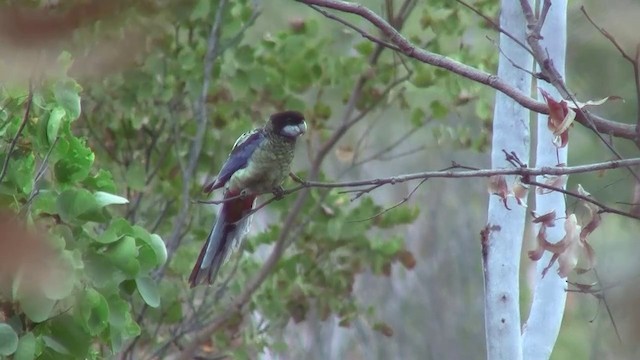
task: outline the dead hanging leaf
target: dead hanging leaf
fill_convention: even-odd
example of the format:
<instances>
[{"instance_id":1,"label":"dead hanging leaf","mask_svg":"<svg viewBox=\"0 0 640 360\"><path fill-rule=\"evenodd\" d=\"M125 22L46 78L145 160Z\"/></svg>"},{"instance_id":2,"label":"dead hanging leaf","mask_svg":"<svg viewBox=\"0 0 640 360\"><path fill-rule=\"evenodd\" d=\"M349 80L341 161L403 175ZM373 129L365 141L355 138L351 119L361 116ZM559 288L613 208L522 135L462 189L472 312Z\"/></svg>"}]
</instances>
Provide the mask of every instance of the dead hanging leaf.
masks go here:
<instances>
[{"instance_id":1,"label":"dead hanging leaf","mask_svg":"<svg viewBox=\"0 0 640 360\"><path fill-rule=\"evenodd\" d=\"M557 260L559 267L558 272L561 277L566 277L570 271L576 267L580 251L583 246L579 239L580 227L577 222L576 214L571 214L564 222L565 235L561 240L556 243L552 243L547 240L546 231L546 225L542 224L538 233L537 238L538 245L536 249L528 252L530 260L537 261L541 259L544 251L548 251L553 254L548 264L542 271L543 278Z\"/></svg>"},{"instance_id":2,"label":"dead hanging leaf","mask_svg":"<svg viewBox=\"0 0 640 360\"><path fill-rule=\"evenodd\" d=\"M502 175L494 175L489 178L488 190L490 194L496 195L502 199L505 208L509 209L507 202L507 198L509 195L509 191L506 180L506 177Z\"/></svg>"},{"instance_id":3,"label":"dead hanging leaf","mask_svg":"<svg viewBox=\"0 0 640 360\"><path fill-rule=\"evenodd\" d=\"M489 193L497 195L502 198L506 198L509 192L505 176L501 175L495 175L490 177L489 178L489 182L488 187Z\"/></svg>"},{"instance_id":4,"label":"dead hanging leaf","mask_svg":"<svg viewBox=\"0 0 640 360\"><path fill-rule=\"evenodd\" d=\"M555 209L554 211L544 214L540 216L536 216L535 213L531 212L534 219L531 221L535 224L539 223L545 226L546 227L555 227L556 215Z\"/></svg>"},{"instance_id":5,"label":"dead hanging leaf","mask_svg":"<svg viewBox=\"0 0 640 360\"><path fill-rule=\"evenodd\" d=\"M537 240L537 245L535 249L528 252L528 257L533 261L537 261L541 259L543 255L544 251L544 247L543 245L546 241L546 226L542 225L539 230L536 238Z\"/></svg>"},{"instance_id":6,"label":"dead hanging leaf","mask_svg":"<svg viewBox=\"0 0 640 360\"><path fill-rule=\"evenodd\" d=\"M519 178L517 179L513 186L512 193L516 200L518 204L526 208L527 206L527 198L529 187L529 186L521 182Z\"/></svg>"},{"instance_id":7,"label":"dead hanging leaf","mask_svg":"<svg viewBox=\"0 0 640 360\"><path fill-rule=\"evenodd\" d=\"M555 146L561 148L566 146L568 142L568 132L570 127L575 119L576 115L575 111L569 108L567 103L565 100L557 101L553 99L549 93L542 89L539 89L548 106L549 110L548 122L547 123L548 127L552 132L554 136L553 142Z\"/></svg>"},{"instance_id":8,"label":"dead hanging leaf","mask_svg":"<svg viewBox=\"0 0 640 360\"><path fill-rule=\"evenodd\" d=\"M558 273L561 278L565 278L577 265L579 256L583 246L579 238L581 227L577 222L576 214L571 214L565 222L565 230L566 234L562 241L567 242L567 249L559 255L558 262L559 266Z\"/></svg>"},{"instance_id":9,"label":"dead hanging leaf","mask_svg":"<svg viewBox=\"0 0 640 360\"><path fill-rule=\"evenodd\" d=\"M335 216L335 212L333 208L328 205L324 203L321 203L321 209L323 213L327 216L331 217Z\"/></svg>"},{"instance_id":10,"label":"dead hanging leaf","mask_svg":"<svg viewBox=\"0 0 640 360\"><path fill-rule=\"evenodd\" d=\"M387 337L392 337L394 333L393 328L389 325L385 323L381 322L374 324L373 329L374 330L381 333L382 334Z\"/></svg>"},{"instance_id":11,"label":"dead hanging leaf","mask_svg":"<svg viewBox=\"0 0 640 360\"><path fill-rule=\"evenodd\" d=\"M413 254L409 251L405 249L398 251L397 257L399 261L405 268L410 270L414 268L416 264L416 260Z\"/></svg>"},{"instance_id":12,"label":"dead hanging leaf","mask_svg":"<svg viewBox=\"0 0 640 360\"><path fill-rule=\"evenodd\" d=\"M583 108L589 106L598 106L603 104L609 101L620 101L625 102L624 98L623 98L619 96L612 95L598 100L589 100L585 102L582 102L576 101L574 105L574 103L570 103L569 106L576 109L575 104L577 104L579 108Z\"/></svg>"},{"instance_id":13,"label":"dead hanging leaf","mask_svg":"<svg viewBox=\"0 0 640 360\"><path fill-rule=\"evenodd\" d=\"M338 160L344 163L349 163L353 161L355 155L355 151L351 145L341 145L336 149L335 153Z\"/></svg>"},{"instance_id":14,"label":"dead hanging leaf","mask_svg":"<svg viewBox=\"0 0 640 360\"><path fill-rule=\"evenodd\" d=\"M528 207L526 202L528 191L528 186L522 183L518 177L510 187L508 184L505 175L494 175L489 178L488 190L490 194L496 195L501 198L506 209L510 209L507 204L508 197L514 197L518 205L525 207Z\"/></svg>"},{"instance_id":15,"label":"dead hanging leaf","mask_svg":"<svg viewBox=\"0 0 640 360\"><path fill-rule=\"evenodd\" d=\"M599 211L599 207L592 203L587 201L581 200L581 204L588 210L589 217L580 234L580 240L586 243L586 239L588 235L592 233L600 224L602 219ZM581 184L578 184L577 191L580 195L587 197L592 197L590 193L589 193L583 188Z\"/></svg>"},{"instance_id":16,"label":"dead hanging leaf","mask_svg":"<svg viewBox=\"0 0 640 360\"><path fill-rule=\"evenodd\" d=\"M568 177L567 175L562 175L558 176L546 176L545 179L544 184L554 188L559 188L561 189L565 187ZM547 194L553 192L554 192L554 190L538 187L537 191L539 195L540 194Z\"/></svg>"},{"instance_id":17,"label":"dead hanging leaf","mask_svg":"<svg viewBox=\"0 0 640 360\"><path fill-rule=\"evenodd\" d=\"M584 293L591 293L594 286L598 285L597 281L591 284L587 284L571 282L567 282L571 285L575 287L580 291Z\"/></svg>"}]
</instances>

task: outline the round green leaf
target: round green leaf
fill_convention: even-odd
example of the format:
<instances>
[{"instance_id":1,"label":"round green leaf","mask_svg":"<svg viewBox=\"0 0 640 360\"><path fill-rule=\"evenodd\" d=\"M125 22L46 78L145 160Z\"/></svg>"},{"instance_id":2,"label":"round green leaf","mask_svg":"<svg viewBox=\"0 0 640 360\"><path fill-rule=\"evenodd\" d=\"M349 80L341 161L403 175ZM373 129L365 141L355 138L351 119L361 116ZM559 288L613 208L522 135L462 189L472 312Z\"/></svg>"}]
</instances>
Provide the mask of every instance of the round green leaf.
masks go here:
<instances>
[{"instance_id":1,"label":"round green leaf","mask_svg":"<svg viewBox=\"0 0 640 360\"><path fill-rule=\"evenodd\" d=\"M77 220L80 215L84 214L96 209L98 206L94 197L90 192L84 189L75 189L71 188L64 191L59 195L56 204L58 214L59 214L64 221L69 222Z\"/></svg>"},{"instance_id":2,"label":"round green leaf","mask_svg":"<svg viewBox=\"0 0 640 360\"><path fill-rule=\"evenodd\" d=\"M116 241L121 239L125 235L134 235L134 230L132 226L123 218L119 218L112 221L107 229L99 236L95 240L100 243L107 244L112 243Z\"/></svg>"},{"instance_id":3,"label":"round green leaf","mask_svg":"<svg viewBox=\"0 0 640 360\"><path fill-rule=\"evenodd\" d=\"M136 258L138 255L138 250L134 238L130 236L126 236L109 247L105 253L106 255L114 265L125 273L130 276L135 276L139 270L139 264Z\"/></svg>"},{"instance_id":4,"label":"round green leaf","mask_svg":"<svg viewBox=\"0 0 640 360\"><path fill-rule=\"evenodd\" d=\"M32 360L35 358L36 346L36 339L33 333L29 332L21 337L19 340L18 346L14 356L14 360Z\"/></svg>"},{"instance_id":5,"label":"round green leaf","mask_svg":"<svg viewBox=\"0 0 640 360\"><path fill-rule=\"evenodd\" d=\"M103 295L91 288L85 290L85 294L81 301L80 306L83 321L93 336L100 334L105 329L108 324L109 316L109 311L107 302Z\"/></svg>"},{"instance_id":6,"label":"round green leaf","mask_svg":"<svg viewBox=\"0 0 640 360\"><path fill-rule=\"evenodd\" d=\"M18 336L11 326L5 323L0 323L0 355L7 356L13 354L17 350L18 346Z\"/></svg>"},{"instance_id":7,"label":"round green leaf","mask_svg":"<svg viewBox=\"0 0 640 360\"><path fill-rule=\"evenodd\" d=\"M91 337L75 319L70 314L61 314L51 319L49 323L49 334L42 337L47 345L57 351L64 354L69 354L76 358L84 359L88 353L91 342Z\"/></svg>"},{"instance_id":8,"label":"round green leaf","mask_svg":"<svg viewBox=\"0 0 640 360\"><path fill-rule=\"evenodd\" d=\"M22 309L28 318L32 321L37 323L42 322L48 319L55 303L55 300L50 299L40 294L30 294L25 296L21 297L20 302Z\"/></svg>"},{"instance_id":9,"label":"round green leaf","mask_svg":"<svg viewBox=\"0 0 640 360\"><path fill-rule=\"evenodd\" d=\"M146 276L136 277L136 282L137 288L144 301L150 306L154 308L158 307L160 304L160 300L158 288L156 283L150 277Z\"/></svg>"}]
</instances>

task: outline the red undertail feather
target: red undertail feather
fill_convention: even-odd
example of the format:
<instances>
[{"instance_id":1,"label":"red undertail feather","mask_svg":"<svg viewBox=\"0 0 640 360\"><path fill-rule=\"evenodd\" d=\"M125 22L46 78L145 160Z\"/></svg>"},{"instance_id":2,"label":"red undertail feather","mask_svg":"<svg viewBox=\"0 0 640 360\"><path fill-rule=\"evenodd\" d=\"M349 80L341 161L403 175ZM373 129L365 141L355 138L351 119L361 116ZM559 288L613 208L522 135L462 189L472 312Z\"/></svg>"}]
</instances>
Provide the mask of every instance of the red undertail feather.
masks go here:
<instances>
[{"instance_id":1,"label":"red undertail feather","mask_svg":"<svg viewBox=\"0 0 640 360\"><path fill-rule=\"evenodd\" d=\"M215 223L199 255L196 263L189 278L189 282L191 287L204 283L212 284L220 267L227 257L227 253L238 236L242 236L243 229L241 228L247 220L247 215L252 209L256 196L250 195L242 198L232 199L223 203ZM230 191L225 194L225 199L230 199L239 195L239 193Z\"/></svg>"}]
</instances>

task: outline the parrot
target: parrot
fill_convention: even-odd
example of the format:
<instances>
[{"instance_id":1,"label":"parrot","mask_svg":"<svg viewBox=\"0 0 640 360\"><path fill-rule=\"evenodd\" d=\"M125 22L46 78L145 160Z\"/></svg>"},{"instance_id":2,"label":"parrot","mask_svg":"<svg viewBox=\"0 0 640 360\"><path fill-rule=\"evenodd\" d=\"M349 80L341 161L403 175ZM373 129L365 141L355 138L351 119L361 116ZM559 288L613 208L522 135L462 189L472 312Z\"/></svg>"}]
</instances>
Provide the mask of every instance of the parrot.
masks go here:
<instances>
[{"instance_id":1,"label":"parrot","mask_svg":"<svg viewBox=\"0 0 640 360\"><path fill-rule=\"evenodd\" d=\"M203 191L208 193L224 187L222 204L215 222L199 255L189 278L190 288L206 283L212 285L222 264L230 253L230 249L237 248L248 231L256 198L261 194L272 193L277 197L282 196L282 184L290 173L290 168L294 155L296 140L308 130L303 113L289 110L272 114L263 127L246 132L237 139L227 159L215 179L204 186Z\"/></svg>"}]
</instances>

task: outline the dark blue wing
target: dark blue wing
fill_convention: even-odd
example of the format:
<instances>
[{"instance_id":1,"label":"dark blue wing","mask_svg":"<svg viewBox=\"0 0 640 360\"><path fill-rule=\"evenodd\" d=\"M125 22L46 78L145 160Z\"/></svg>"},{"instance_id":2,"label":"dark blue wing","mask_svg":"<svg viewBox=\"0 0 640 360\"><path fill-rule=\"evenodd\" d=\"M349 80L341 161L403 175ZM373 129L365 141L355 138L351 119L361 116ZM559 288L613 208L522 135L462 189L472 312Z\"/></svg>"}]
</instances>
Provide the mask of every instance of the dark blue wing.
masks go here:
<instances>
[{"instance_id":1,"label":"dark blue wing","mask_svg":"<svg viewBox=\"0 0 640 360\"><path fill-rule=\"evenodd\" d=\"M216 179L212 182L205 185L203 189L206 192L210 192L216 189L223 187L235 172L247 166L249 159L258 146L264 139L264 131L261 129L256 129L240 136L236 142L228 158L222 167Z\"/></svg>"}]
</instances>

